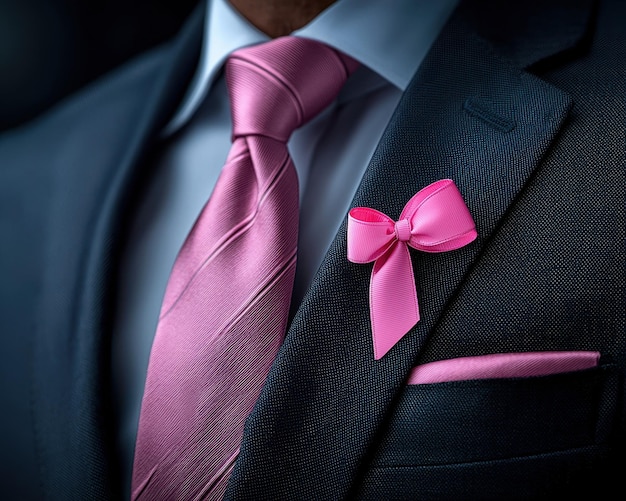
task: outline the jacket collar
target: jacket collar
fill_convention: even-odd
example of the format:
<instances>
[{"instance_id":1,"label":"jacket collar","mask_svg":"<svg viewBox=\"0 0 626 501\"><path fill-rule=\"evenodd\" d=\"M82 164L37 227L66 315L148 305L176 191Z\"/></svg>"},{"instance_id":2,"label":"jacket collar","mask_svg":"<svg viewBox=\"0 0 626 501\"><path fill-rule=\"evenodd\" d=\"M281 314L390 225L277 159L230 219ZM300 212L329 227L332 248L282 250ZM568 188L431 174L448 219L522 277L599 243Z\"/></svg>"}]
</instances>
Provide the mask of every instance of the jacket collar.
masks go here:
<instances>
[{"instance_id":1,"label":"jacket collar","mask_svg":"<svg viewBox=\"0 0 626 501\"><path fill-rule=\"evenodd\" d=\"M56 499L116 498L118 487L111 461L112 451L110 384L109 341L117 263L121 245L126 211L142 177L147 174L146 155L179 102L192 74L197 59L201 33L203 4L192 16L175 43L160 49L129 70L124 68L107 81L92 86L45 121L39 127L56 127L69 117L71 128L65 145L55 145L46 167L54 173L53 200L46 215L50 229L42 238L42 252L45 265L33 350L32 408L37 434L37 446L41 468L43 490ZM113 119L118 131L111 131L111 117L101 120L97 114L112 101L117 112ZM68 229L79 214L95 214L93 224ZM94 155L92 145L111 137L120 140L117 146L113 140ZM89 126L87 131L76 130L75 116ZM147 82L141 71L155 73L157 77ZM119 131L131 131L127 136Z\"/></svg>"},{"instance_id":2,"label":"jacket collar","mask_svg":"<svg viewBox=\"0 0 626 501\"><path fill-rule=\"evenodd\" d=\"M560 6L537 2L526 9L520 3L518 17L505 16L511 25L490 34L489 27L500 24L498 1L491 6L463 4L447 25L410 83L367 169L351 206L369 206L397 218L408 199L421 188L439 179L450 178L456 182L476 222L479 238L474 243L457 251L438 254L411 253L420 302L421 321L382 360L374 361L368 311L370 267L349 263L346 258L346 228L343 224L295 318L266 382L265 388L247 424L239 456L226 498L270 497L333 499L347 497L389 411L434 327L510 208L539 165L564 122L571 104L568 95L522 69L556 56L573 47L582 36L589 14L587 4L566 10L568 23L545 24L564 15ZM536 30L523 30L528 18L538 25Z\"/></svg>"}]
</instances>

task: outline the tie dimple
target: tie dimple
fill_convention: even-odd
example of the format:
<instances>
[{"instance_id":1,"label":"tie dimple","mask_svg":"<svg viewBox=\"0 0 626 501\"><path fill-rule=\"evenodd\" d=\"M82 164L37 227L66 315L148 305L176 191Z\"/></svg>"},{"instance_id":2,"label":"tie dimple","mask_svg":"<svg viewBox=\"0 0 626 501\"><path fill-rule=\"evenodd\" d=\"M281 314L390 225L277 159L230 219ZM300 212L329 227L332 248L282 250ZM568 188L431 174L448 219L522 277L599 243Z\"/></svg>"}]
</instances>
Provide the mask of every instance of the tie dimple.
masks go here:
<instances>
[{"instance_id":1,"label":"tie dimple","mask_svg":"<svg viewBox=\"0 0 626 501\"><path fill-rule=\"evenodd\" d=\"M211 196L178 255L167 286L150 359L137 438L132 489L132 499L221 499L237 455L245 420L256 400L285 333L295 270L298 224L298 178L285 144L292 132L332 102L356 63L319 42L292 37L286 37L235 52L227 62L226 73L233 118L233 146Z\"/></svg>"}]
</instances>

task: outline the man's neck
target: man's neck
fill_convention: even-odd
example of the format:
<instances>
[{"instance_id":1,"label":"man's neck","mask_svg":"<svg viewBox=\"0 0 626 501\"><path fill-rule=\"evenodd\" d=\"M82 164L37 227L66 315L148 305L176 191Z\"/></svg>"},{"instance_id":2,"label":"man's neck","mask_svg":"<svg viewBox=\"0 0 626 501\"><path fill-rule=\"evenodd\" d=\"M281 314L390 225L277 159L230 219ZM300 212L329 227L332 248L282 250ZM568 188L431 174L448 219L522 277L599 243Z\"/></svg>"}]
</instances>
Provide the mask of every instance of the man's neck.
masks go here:
<instances>
[{"instance_id":1,"label":"man's neck","mask_svg":"<svg viewBox=\"0 0 626 501\"><path fill-rule=\"evenodd\" d=\"M244 17L259 30L273 38L286 35L304 26L336 0L229 0L232 6Z\"/></svg>"}]
</instances>

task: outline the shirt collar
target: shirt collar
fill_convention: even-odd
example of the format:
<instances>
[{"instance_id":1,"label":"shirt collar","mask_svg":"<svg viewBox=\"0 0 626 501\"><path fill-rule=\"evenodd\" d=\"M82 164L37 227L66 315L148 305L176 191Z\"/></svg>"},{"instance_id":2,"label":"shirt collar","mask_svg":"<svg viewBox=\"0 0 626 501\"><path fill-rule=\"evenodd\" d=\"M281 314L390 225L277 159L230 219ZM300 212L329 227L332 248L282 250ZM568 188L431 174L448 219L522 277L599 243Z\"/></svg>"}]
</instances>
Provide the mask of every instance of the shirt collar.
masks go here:
<instances>
[{"instance_id":1,"label":"shirt collar","mask_svg":"<svg viewBox=\"0 0 626 501\"><path fill-rule=\"evenodd\" d=\"M357 60L381 76L401 90L405 89L459 0L339 0L323 12L310 23L292 34L318 40L332 46Z\"/></svg>"},{"instance_id":2,"label":"shirt collar","mask_svg":"<svg viewBox=\"0 0 626 501\"><path fill-rule=\"evenodd\" d=\"M208 92L219 71L229 54L239 48L264 42L269 40L268 36L258 30L244 18L225 0L202 0L208 2L204 24L204 33L198 67L180 107L165 129L164 135L167 136L175 132L187 122L198 108Z\"/></svg>"},{"instance_id":3,"label":"shirt collar","mask_svg":"<svg viewBox=\"0 0 626 501\"><path fill-rule=\"evenodd\" d=\"M338 0L307 25L291 34L317 40L332 46L350 56L402 91L403 92L459 0ZM173 133L185 124L197 110L230 53L240 48L268 41L269 37L255 28L232 7L227 0L203 0L208 2L204 27L205 31L198 68L181 106L165 130L166 135Z\"/></svg>"}]
</instances>

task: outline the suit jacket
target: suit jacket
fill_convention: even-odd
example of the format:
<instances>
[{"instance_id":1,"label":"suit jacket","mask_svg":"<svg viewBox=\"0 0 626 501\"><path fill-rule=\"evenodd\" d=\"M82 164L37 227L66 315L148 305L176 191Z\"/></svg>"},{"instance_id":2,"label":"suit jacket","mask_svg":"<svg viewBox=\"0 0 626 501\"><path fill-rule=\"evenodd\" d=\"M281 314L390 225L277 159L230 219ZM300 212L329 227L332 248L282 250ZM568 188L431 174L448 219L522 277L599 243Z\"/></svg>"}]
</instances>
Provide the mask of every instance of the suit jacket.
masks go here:
<instances>
[{"instance_id":1,"label":"suit jacket","mask_svg":"<svg viewBox=\"0 0 626 501\"><path fill-rule=\"evenodd\" d=\"M479 239L458 251L437 254L411 252L422 319L382 360L374 361L368 311L368 289L371 267L346 261L346 225L341 228L298 311L245 430L241 451L226 494L228 499L552 499L558 494L608 499L619 485L626 457L624 275L624 2L552 1L462 3L440 35L406 91L365 173L352 206L370 206L396 218L412 194L437 179L453 178L476 221ZM0 138L1 324L0 376L3 405L0 453L4 499L116 499L120 494L113 461L110 338L116 272L129 218L159 147L158 135L180 101L197 61L202 33L200 6L175 41L139 58L71 98L37 120ZM407 375L415 364L470 355L551 350L599 350L601 364L595 369L540 377L477 380L406 386Z\"/></svg>"}]
</instances>

